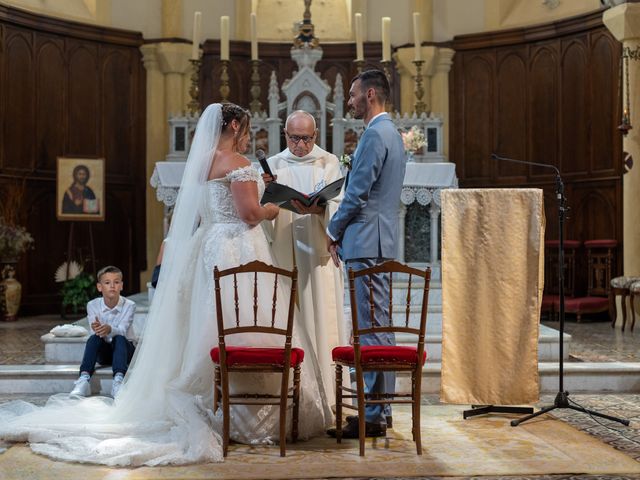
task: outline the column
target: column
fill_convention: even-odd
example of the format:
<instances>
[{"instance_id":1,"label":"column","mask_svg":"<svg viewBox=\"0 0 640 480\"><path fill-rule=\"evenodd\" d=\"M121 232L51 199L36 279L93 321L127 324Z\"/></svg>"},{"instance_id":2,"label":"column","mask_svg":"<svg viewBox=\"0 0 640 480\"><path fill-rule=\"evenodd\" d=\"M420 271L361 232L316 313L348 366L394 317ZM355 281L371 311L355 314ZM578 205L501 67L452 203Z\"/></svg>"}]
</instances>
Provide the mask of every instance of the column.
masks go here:
<instances>
[{"instance_id":1,"label":"column","mask_svg":"<svg viewBox=\"0 0 640 480\"><path fill-rule=\"evenodd\" d=\"M440 271L436 272L435 270L435 266L439 265L438 256L438 252L440 244L441 234L439 230L439 223L440 207L432 197L429 210L430 216L430 263L434 277L440 278Z\"/></svg>"},{"instance_id":2,"label":"column","mask_svg":"<svg viewBox=\"0 0 640 480\"><path fill-rule=\"evenodd\" d=\"M165 123L169 116L181 114L186 111L186 106L190 99L185 96L185 91L189 91L185 87L185 82L190 82L191 66L189 61L191 54L191 45L183 43L167 43L163 42L157 44L157 52L160 68L165 77Z\"/></svg>"},{"instance_id":3,"label":"column","mask_svg":"<svg viewBox=\"0 0 640 480\"><path fill-rule=\"evenodd\" d=\"M400 76L400 84L401 98L400 111L410 113L414 111L414 106L416 99L414 93L415 82L414 77L416 73L415 66L412 62L414 58L414 47L399 48L393 56ZM436 58L437 48L432 46L426 46L421 49L423 62L422 71L424 95L422 99L426 106L426 112L432 111L439 113L432 108L431 82Z\"/></svg>"},{"instance_id":4,"label":"column","mask_svg":"<svg viewBox=\"0 0 640 480\"><path fill-rule=\"evenodd\" d=\"M406 205L401 202L399 210L398 247L398 259L401 263L405 261L405 224L407 209Z\"/></svg>"},{"instance_id":5,"label":"column","mask_svg":"<svg viewBox=\"0 0 640 480\"><path fill-rule=\"evenodd\" d=\"M438 48L434 69L434 73L431 83L431 110L443 118L443 134L442 143L444 156L448 158L449 136L449 122L450 118L449 105L449 74L453 62L454 50L446 48Z\"/></svg>"},{"instance_id":6,"label":"column","mask_svg":"<svg viewBox=\"0 0 640 480\"><path fill-rule=\"evenodd\" d=\"M163 237L163 223L164 213L163 206L155 197L155 190L151 188L148 182L151 177L156 162L165 158L168 151L168 125L164 106L165 90L164 76L159 67L157 56L157 44L147 44L140 47L146 72L146 207L147 242L146 246L147 270L141 273L141 287L144 291L146 283L149 281Z\"/></svg>"},{"instance_id":7,"label":"column","mask_svg":"<svg viewBox=\"0 0 640 480\"><path fill-rule=\"evenodd\" d=\"M640 211L637 207L640 203L640 137L638 133L640 126L640 89L637 84L640 80L640 60L629 59L629 87L631 122L633 128L623 139L623 150L629 154L635 161L635 165L623 178L623 241L624 275L640 275ZM635 50L640 43L640 3L625 3L604 11L603 22L617 40L621 41L624 48ZM627 98L626 82L624 82L624 95L625 103ZM618 321L615 325L620 325L622 321Z\"/></svg>"}]
</instances>

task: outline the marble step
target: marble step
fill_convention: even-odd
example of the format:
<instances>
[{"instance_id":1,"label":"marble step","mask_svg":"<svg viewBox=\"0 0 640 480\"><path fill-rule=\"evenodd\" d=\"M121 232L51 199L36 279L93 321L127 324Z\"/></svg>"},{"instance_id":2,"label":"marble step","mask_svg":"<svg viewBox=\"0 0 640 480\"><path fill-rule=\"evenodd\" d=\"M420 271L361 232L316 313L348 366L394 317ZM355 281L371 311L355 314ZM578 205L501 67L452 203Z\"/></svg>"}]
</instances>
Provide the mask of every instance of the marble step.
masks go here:
<instances>
[{"instance_id":1,"label":"marble step","mask_svg":"<svg viewBox=\"0 0 640 480\"><path fill-rule=\"evenodd\" d=\"M575 363L564 363L564 389L572 393L640 393L640 363L612 362L597 363L593 362ZM71 391L78 374L78 365L0 365L0 394L51 394ZM558 378L559 366L557 362L539 362L540 389L542 393L558 392ZM424 393L439 393L441 363L428 361L423 371L422 389ZM109 395L112 378L111 368L99 368L92 378L92 388L93 394ZM408 375L398 374L398 389L406 388L410 379Z\"/></svg>"}]
</instances>

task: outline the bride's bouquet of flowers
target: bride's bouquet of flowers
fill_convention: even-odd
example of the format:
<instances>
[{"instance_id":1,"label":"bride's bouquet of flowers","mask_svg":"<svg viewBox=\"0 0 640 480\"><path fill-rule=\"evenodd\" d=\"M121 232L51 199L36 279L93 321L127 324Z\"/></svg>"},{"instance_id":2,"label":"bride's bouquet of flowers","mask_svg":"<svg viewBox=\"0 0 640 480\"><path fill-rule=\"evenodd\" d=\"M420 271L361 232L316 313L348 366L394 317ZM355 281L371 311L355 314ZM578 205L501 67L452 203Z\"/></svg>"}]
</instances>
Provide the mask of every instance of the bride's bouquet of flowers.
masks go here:
<instances>
[{"instance_id":1,"label":"bride's bouquet of flowers","mask_svg":"<svg viewBox=\"0 0 640 480\"><path fill-rule=\"evenodd\" d=\"M401 133L405 151L412 154L423 147L427 144L423 131L415 124L411 129Z\"/></svg>"}]
</instances>

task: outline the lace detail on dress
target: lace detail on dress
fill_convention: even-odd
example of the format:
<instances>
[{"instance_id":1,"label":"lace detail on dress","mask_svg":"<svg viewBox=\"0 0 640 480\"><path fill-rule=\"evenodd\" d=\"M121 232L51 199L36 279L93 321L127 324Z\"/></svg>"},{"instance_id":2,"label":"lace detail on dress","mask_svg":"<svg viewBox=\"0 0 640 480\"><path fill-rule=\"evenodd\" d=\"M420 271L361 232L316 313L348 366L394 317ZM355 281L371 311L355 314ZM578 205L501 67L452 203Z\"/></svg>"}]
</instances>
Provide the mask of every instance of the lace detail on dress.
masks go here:
<instances>
[{"instance_id":1,"label":"lace detail on dress","mask_svg":"<svg viewBox=\"0 0 640 480\"><path fill-rule=\"evenodd\" d=\"M230 182L241 182L254 181L258 182L262 178L258 172L252 165L240 168L230 171L224 178Z\"/></svg>"},{"instance_id":2,"label":"lace detail on dress","mask_svg":"<svg viewBox=\"0 0 640 480\"><path fill-rule=\"evenodd\" d=\"M245 182L252 181L257 183L259 198L264 192L264 183L258 171L252 166L246 166L231 171L224 177L207 181L207 192L200 210L201 226L208 226L218 223L235 223L243 225L243 229L248 227L239 216L234 204L231 189L231 183L236 182Z\"/></svg>"}]
</instances>

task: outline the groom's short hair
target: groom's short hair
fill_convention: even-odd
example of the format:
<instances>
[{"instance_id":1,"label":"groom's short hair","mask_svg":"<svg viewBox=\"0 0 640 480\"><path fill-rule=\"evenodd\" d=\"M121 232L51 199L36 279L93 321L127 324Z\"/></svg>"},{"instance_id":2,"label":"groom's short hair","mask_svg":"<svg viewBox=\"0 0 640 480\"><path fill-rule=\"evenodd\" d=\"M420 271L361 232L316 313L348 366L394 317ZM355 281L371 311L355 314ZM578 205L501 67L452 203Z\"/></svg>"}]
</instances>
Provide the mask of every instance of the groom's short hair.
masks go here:
<instances>
[{"instance_id":1,"label":"groom's short hair","mask_svg":"<svg viewBox=\"0 0 640 480\"><path fill-rule=\"evenodd\" d=\"M360 80L362 89L365 90L370 88L374 88L378 97L380 97L382 104L390 97L390 88L388 80L384 72L376 69L367 70L360 73L353 78L351 84L357 80Z\"/></svg>"}]
</instances>

